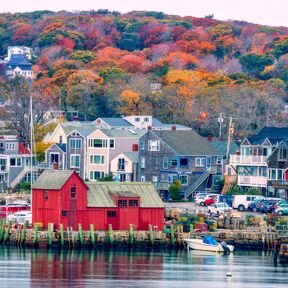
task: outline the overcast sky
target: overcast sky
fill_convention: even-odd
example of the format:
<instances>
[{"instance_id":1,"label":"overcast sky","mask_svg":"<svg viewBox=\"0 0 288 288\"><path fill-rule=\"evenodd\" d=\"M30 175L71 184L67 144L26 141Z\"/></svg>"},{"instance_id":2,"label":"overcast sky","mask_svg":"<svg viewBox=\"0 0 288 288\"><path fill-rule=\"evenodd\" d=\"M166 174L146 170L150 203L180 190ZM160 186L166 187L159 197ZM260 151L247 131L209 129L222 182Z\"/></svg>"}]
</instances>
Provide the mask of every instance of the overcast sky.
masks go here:
<instances>
[{"instance_id":1,"label":"overcast sky","mask_svg":"<svg viewBox=\"0 0 288 288\"><path fill-rule=\"evenodd\" d=\"M34 0L11 0L13 1L0 0L0 12L23 12L39 10L51 10L55 11L64 10L70 11L77 10L90 10L105 9L114 10L122 12L126 12L134 10L143 10L162 11L168 14L187 16L203 17L209 14L214 14L214 19L225 20L244 20L249 22L274 26L288 26L288 0L122 0Z\"/></svg>"}]
</instances>

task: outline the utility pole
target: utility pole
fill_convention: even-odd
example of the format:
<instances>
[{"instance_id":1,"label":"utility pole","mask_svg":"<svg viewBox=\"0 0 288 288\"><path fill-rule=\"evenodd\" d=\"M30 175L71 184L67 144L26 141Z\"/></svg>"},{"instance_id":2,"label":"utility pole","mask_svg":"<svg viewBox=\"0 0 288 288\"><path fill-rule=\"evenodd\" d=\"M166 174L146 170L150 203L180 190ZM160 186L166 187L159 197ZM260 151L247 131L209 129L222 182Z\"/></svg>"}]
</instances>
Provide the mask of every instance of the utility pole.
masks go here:
<instances>
[{"instance_id":1,"label":"utility pole","mask_svg":"<svg viewBox=\"0 0 288 288\"><path fill-rule=\"evenodd\" d=\"M222 112L221 111L219 118L218 117L219 129L219 141L221 141L222 135L222 124L224 120L224 116Z\"/></svg>"},{"instance_id":2,"label":"utility pole","mask_svg":"<svg viewBox=\"0 0 288 288\"><path fill-rule=\"evenodd\" d=\"M227 163L229 162L230 148L231 140L231 136L234 132L234 126L233 119L237 120L236 119L238 118L235 118L231 116L226 118L229 118L228 135L227 144L226 159Z\"/></svg>"}]
</instances>

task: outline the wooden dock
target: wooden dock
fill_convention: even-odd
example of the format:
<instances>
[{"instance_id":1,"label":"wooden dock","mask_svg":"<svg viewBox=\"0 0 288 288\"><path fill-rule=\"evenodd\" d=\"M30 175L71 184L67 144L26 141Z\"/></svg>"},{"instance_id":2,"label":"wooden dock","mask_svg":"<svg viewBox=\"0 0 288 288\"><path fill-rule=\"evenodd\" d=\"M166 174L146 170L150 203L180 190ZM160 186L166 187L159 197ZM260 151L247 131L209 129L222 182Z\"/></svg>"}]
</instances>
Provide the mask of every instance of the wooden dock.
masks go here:
<instances>
[{"instance_id":1,"label":"wooden dock","mask_svg":"<svg viewBox=\"0 0 288 288\"><path fill-rule=\"evenodd\" d=\"M0 220L0 242L3 245L12 245L20 247L28 247L50 249L94 249L128 248L143 249L175 249L179 250L185 248L184 238L197 237L208 235L206 233L197 233L183 232L183 226L180 225L173 227L168 231L157 231L150 225L148 231L135 231L131 224L129 230L121 231L114 231L111 224L108 231L95 231L92 223L89 231L83 231L80 223L77 230L70 229L64 230L61 224L59 230L53 230L53 223L48 225L48 229L44 231L36 225L32 228L28 228L28 223L13 228L11 222L5 223L5 220ZM220 229L208 233L214 237L217 241L224 241L235 246L236 250L246 249L258 250L269 249L271 245L269 238L276 236L271 230L271 235L268 237L259 227L254 229ZM193 232L193 224L191 228Z\"/></svg>"}]
</instances>

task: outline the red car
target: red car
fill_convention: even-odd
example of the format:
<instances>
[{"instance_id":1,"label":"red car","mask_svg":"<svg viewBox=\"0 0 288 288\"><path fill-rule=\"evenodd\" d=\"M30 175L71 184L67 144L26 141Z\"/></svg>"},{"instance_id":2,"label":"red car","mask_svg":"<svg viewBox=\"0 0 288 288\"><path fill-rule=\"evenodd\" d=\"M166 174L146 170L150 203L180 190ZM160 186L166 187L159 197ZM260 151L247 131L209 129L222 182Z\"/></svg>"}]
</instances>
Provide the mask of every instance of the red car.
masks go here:
<instances>
[{"instance_id":1,"label":"red car","mask_svg":"<svg viewBox=\"0 0 288 288\"><path fill-rule=\"evenodd\" d=\"M213 204L217 201L217 195L209 195L207 196L206 196L203 202L204 202L205 206L209 206Z\"/></svg>"}]
</instances>

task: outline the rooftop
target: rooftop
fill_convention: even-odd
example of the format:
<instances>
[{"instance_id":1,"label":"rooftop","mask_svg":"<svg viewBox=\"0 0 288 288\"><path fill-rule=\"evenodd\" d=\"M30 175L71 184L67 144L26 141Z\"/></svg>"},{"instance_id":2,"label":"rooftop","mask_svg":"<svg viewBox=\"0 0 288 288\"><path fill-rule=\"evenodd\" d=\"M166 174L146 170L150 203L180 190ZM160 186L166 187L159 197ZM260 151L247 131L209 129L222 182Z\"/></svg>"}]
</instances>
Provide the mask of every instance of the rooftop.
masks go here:
<instances>
[{"instance_id":1,"label":"rooftop","mask_svg":"<svg viewBox=\"0 0 288 288\"><path fill-rule=\"evenodd\" d=\"M133 128L133 125L126 120L122 118L118 117L120 118L99 118L94 121L93 124L97 124L97 120L102 121L106 123L113 128L118 127L125 127L129 128L129 127Z\"/></svg>"},{"instance_id":2,"label":"rooftop","mask_svg":"<svg viewBox=\"0 0 288 288\"><path fill-rule=\"evenodd\" d=\"M211 141L210 144L224 157L226 157L227 147L227 141ZM231 142L230 145L230 153L228 154L235 154L236 151L240 151L240 147L234 142Z\"/></svg>"},{"instance_id":3,"label":"rooftop","mask_svg":"<svg viewBox=\"0 0 288 288\"><path fill-rule=\"evenodd\" d=\"M193 130L180 131L162 130L160 131L154 130L150 132L155 134L171 147L177 154L184 156L198 156L207 155L214 156L212 155L218 156L223 155L217 151L210 143L206 141L197 133Z\"/></svg>"},{"instance_id":4,"label":"rooftop","mask_svg":"<svg viewBox=\"0 0 288 288\"><path fill-rule=\"evenodd\" d=\"M60 190L66 182L71 176L74 172L73 170L45 170L38 178L34 184L32 186L33 189L43 189L56 190Z\"/></svg>"},{"instance_id":5,"label":"rooftop","mask_svg":"<svg viewBox=\"0 0 288 288\"><path fill-rule=\"evenodd\" d=\"M85 182L89 189L88 192L88 207L116 207L115 203L111 197L111 195L135 195L132 197L140 197L140 207L164 208L164 204L160 198L153 184L145 182L101 182Z\"/></svg>"}]
</instances>

